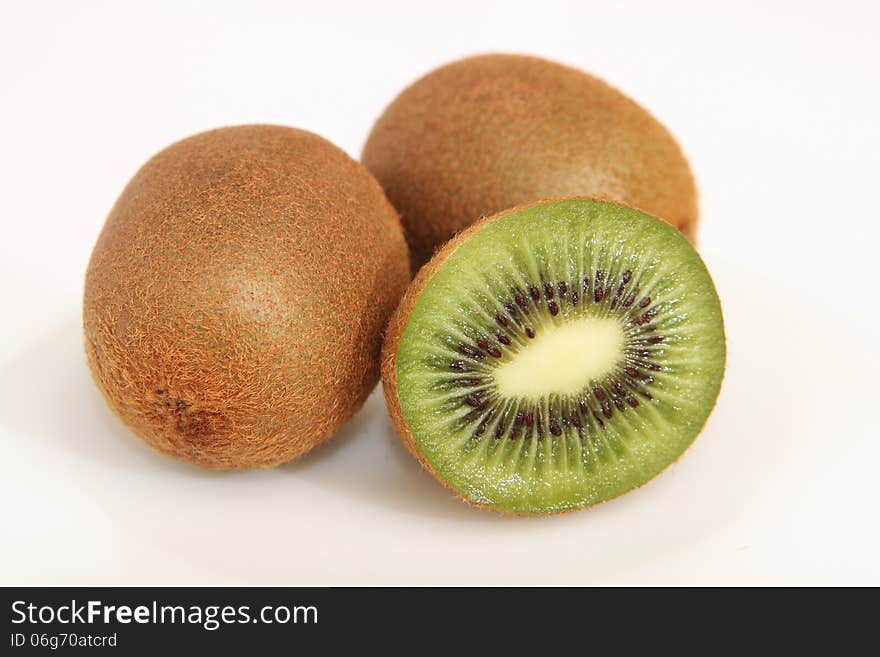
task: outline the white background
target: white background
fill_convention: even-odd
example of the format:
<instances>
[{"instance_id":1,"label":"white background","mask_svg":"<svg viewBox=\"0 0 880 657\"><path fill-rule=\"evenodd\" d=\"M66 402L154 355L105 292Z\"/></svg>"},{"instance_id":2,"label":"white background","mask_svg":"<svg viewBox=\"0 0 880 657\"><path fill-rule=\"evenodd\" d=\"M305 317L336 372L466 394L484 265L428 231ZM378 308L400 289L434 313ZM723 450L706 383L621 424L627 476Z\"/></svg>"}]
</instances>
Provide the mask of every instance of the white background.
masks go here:
<instances>
[{"instance_id":1,"label":"white background","mask_svg":"<svg viewBox=\"0 0 880 657\"><path fill-rule=\"evenodd\" d=\"M880 584L880 436L878 246L880 214L880 6L875 2L708 2L440 2L413 9L414 2L324 2L56 2L4 3L0 12L0 193L3 319L0 323L0 584L132 583L372 584ZM432 480L399 446L378 393L332 442L301 461L269 471L231 474L204 471L155 455L116 420L91 382L82 350L80 307L84 268L105 216L130 175L155 151L193 132L235 123L274 122L315 130L357 157L374 120L402 87L437 65L467 54L495 50L534 53L584 68L611 82L649 108L683 142L701 185L700 248L722 296L729 341L729 369L717 408L702 436L682 460L650 485L611 503L562 517L517 520L470 509Z\"/></svg>"}]
</instances>

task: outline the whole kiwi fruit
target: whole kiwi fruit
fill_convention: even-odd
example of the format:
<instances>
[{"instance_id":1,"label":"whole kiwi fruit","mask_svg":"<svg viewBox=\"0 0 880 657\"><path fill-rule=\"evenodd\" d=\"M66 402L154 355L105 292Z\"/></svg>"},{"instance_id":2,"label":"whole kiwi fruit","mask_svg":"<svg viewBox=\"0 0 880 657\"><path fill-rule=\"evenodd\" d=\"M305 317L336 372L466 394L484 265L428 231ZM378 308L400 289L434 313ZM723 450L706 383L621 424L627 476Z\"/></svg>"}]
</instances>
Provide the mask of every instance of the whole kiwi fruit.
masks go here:
<instances>
[{"instance_id":1,"label":"whole kiwi fruit","mask_svg":"<svg viewBox=\"0 0 880 657\"><path fill-rule=\"evenodd\" d=\"M541 199L580 195L609 198L640 209L668 221L693 241L697 222L697 192L689 164L672 134L643 108L606 83L579 70L536 57L496 54L469 57L434 70L403 91L377 120L362 152L362 161L378 180L402 217L415 268L426 262L437 246L480 217Z\"/></svg>"},{"instance_id":2,"label":"whole kiwi fruit","mask_svg":"<svg viewBox=\"0 0 880 657\"><path fill-rule=\"evenodd\" d=\"M266 467L297 458L328 438L355 413L377 381L381 331L409 281L408 254L398 217L374 178L359 164L322 137L297 129L268 125L248 125L218 129L189 137L159 152L136 173L114 205L93 250L85 280L83 319L87 357L96 382L111 407L132 430L161 453L210 468L233 469Z\"/></svg>"},{"instance_id":3,"label":"whole kiwi fruit","mask_svg":"<svg viewBox=\"0 0 880 657\"><path fill-rule=\"evenodd\" d=\"M602 200L575 198L517 207L479 221L447 242L418 273L388 325L382 356L382 378L390 415L406 446L433 475L468 503L511 514L559 513L597 504L643 485L678 458L697 436L714 406L724 372L726 348L721 308L711 277L695 249L671 225L632 208Z\"/></svg>"}]
</instances>

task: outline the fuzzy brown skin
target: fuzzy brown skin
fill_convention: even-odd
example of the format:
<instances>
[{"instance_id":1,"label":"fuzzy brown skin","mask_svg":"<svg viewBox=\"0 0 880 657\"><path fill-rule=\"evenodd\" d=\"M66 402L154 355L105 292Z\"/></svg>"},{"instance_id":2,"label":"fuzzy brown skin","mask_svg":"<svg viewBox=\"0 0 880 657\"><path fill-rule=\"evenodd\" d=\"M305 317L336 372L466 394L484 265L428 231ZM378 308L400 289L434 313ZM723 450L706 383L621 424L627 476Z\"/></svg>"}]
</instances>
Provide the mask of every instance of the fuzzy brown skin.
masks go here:
<instances>
[{"instance_id":1,"label":"fuzzy brown skin","mask_svg":"<svg viewBox=\"0 0 880 657\"><path fill-rule=\"evenodd\" d=\"M313 133L277 126L239 126L202 133L172 145L149 160L131 180L112 209L94 249L86 274L83 315L87 356L96 381L112 409L146 442L164 454L210 468L233 469L266 467L297 458L332 435L358 409L377 381L381 331L409 281L408 252L396 213L371 175L341 150Z\"/></svg>"},{"instance_id":2,"label":"fuzzy brown skin","mask_svg":"<svg viewBox=\"0 0 880 657\"><path fill-rule=\"evenodd\" d=\"M376 176L402 217L415 269L430 258L435 248L478 218L539 199L572 196L602 197L641 209L676 226L693 243L698 215L696 186L687 160L670 132L640 106L606 83L581 71L535 57L495 54L463 59L433 71L402 92L376 122L363 151L362 162Z\"/></svg>"},{"instance_id":3,"label":"fuzzy brown skin","mask_svg":"<svg viewBox=\"0 0 880 657\"><path fill-rule=\"evenodd\" d=\"M471 506L492 511L503 515L518 517L557 516L597 506L644 486L659 476L680 459L688 450L683 451L670 465L650 479L630 490L586 507L576 507L548 513L518 513L475 502L450 485L429 463L417 444L403 412L397 392L397 354L400 342L411 312L418 298L433 276L460 245L487 225L500 218L543 204L565 200L603 200L596 197L576 196L564 198L542 200L521 205L480 219L445 243L419 271L407 289L392 316L386 329L381 354L381 375L384 395L389 414L400 438L407 449L432 476L457 497Z\"/></svg>"}]
</instances>

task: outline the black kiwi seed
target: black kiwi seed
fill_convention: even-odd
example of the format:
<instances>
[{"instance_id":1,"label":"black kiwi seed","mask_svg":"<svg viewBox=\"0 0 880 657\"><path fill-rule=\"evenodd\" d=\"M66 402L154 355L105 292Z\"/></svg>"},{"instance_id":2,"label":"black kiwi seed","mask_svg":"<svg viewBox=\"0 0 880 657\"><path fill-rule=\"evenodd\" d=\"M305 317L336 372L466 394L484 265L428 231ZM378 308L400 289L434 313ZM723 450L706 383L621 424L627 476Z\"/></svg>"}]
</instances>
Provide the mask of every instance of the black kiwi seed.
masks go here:
<instances>
[{"instance_id":1,"label":"black kiwi seed","mask_svg":"<svg viewBox=\"0 0 880 657\"><path fill-rule=\"evenodd\" d=\"M485 338L481 338L477 340L477 346L481 349L486 352L490 355L496 358L501 358L501 351L492 345Z\"/></svg>"},{"instance_id":2,"label":"black kiwi seed","mask_svg":"<svg viewBox=\"0 0 880 657\"><path fill-rule=\"evenodd\" d=\"M484 354L461 342L458 347L458 351L463 355L468 356L475 359L480 359L484 358Z\"/></svg>"},{"instance_id":3,"label":"black kiwi seed","mask_svg":"<svg viewBox=\"0 0 880 657\"><path fill-rule=\"evenodd\" d=\"M646 312L639 317L636 321L636 325L642 325L646 324L657 315L658 310L655 308Z\"/></svg>"}]
</instances>

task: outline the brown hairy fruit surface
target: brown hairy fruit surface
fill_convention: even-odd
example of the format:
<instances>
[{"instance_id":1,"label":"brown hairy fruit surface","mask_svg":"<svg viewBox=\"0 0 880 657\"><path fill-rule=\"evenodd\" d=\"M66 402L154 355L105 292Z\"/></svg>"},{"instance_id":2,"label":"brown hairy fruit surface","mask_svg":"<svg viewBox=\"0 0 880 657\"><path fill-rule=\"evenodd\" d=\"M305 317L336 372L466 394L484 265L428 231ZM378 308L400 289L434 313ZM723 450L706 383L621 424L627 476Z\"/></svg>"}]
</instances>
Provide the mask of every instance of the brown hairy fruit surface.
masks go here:
<instances>
[{"instance_id":1,"label":"brown hairy fruit surface","mask_svg":"<svg viewBox=\"0 0 880 657\"><path fill-rule=\"evenodd\" d=\"M401 215L415 267L429 260L435 248L478 218L518 205L546 198L584 195L615 200L667 220L693 242L698 214L696 186L688 163L673 135L648 112L608 84L581 71L536 57L496 54L463 59L433 71L402 92L377 121L362 152L362 162L374 174Z\"/></svg>"},{"instance_id":2,"label":"brown hairy fruit surface","mask_svg":"<svg viewBox=\"0 0 880 657\"><path fill-rule=\"evenodd\" d=\"M328 141L308 132L279 126L257 125L218 129L191 137L162 150L137 172L113 207L96 244L86 274L83 315L87 356L95 379L112 409L145 441L162 453L207 467L228 469L268 467L300 456L332 435L361 405L378 379L378 358L383 327L409 281L407 249L397 215L374 179L365 169Z\"/></svg>"}]
</instances>

